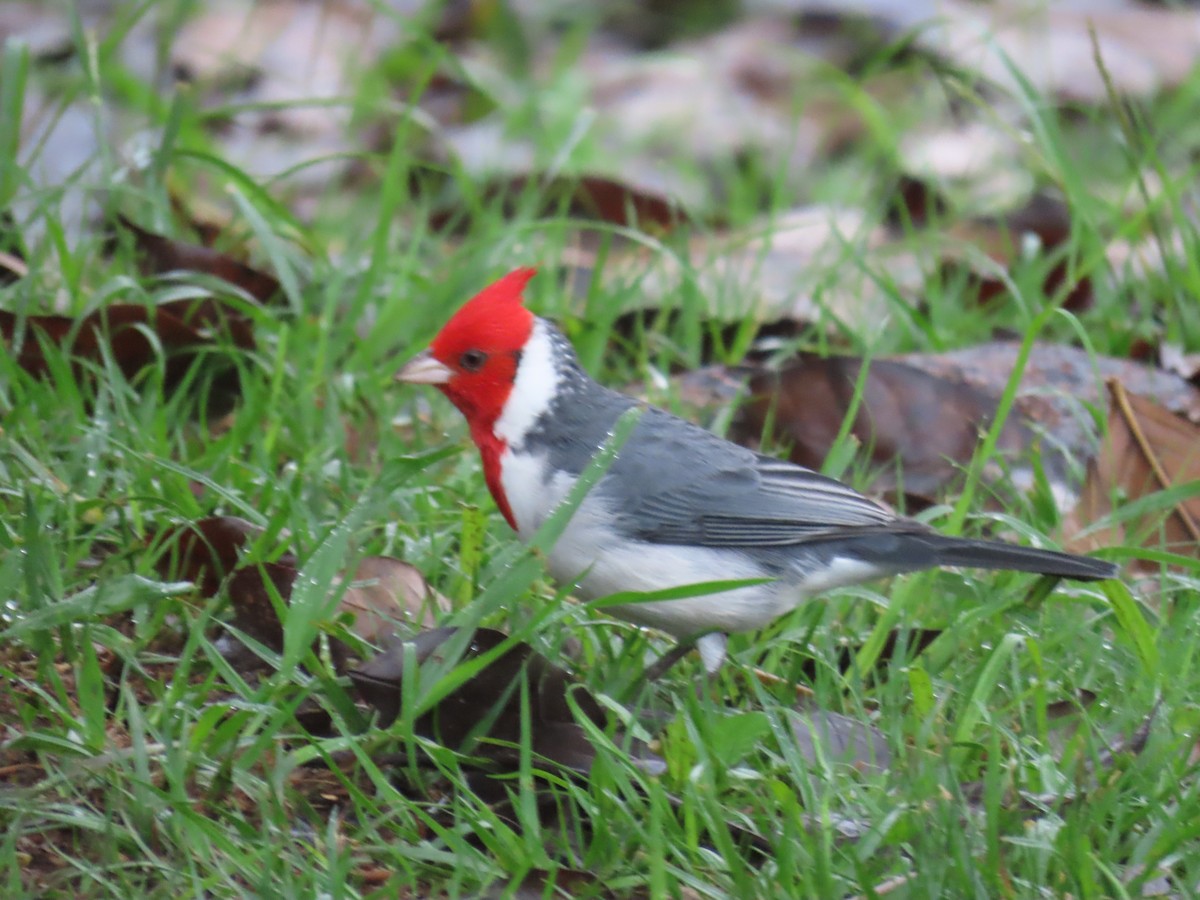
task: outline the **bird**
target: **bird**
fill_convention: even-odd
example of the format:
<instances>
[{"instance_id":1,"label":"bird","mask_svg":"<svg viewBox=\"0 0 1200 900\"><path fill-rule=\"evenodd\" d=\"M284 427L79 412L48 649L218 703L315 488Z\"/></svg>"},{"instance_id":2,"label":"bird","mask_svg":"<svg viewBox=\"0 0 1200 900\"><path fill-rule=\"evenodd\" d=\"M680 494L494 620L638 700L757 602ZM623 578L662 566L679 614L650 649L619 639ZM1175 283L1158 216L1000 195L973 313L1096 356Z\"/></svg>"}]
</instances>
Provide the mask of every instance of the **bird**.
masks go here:
<instances>
[{"instance_id":1,"label":"bird","mask_svg":"<svg viewBox=\"0 0 1200 900\"><path fill-rule=\"evenodd\" d=\"M413 357L394 375L398 382L436 386L463 415L481 458L484 478L499 511L521 540L528 542L559 505L626 413L640 408L636 424L599 480L591 487L545 558L550 574L586 601L626 592L653 592L713 582L735 582L725 591L606 607L615 617L674 636L679 651L698 650L707 674L717 673L725 660L729 633L759 630L812 597L840 587L941 566L1022 571L1079 580L1103 580L1117 576L1117 566L1099 559L999 541L947 535L892 510L839 481L802 466L734 444L697 425L598 383L584 371L570 342L553 323L527 310L523 294L536 269L519 267L483 289L455 312L423 351Z\"/></svg>"}]
</instances>

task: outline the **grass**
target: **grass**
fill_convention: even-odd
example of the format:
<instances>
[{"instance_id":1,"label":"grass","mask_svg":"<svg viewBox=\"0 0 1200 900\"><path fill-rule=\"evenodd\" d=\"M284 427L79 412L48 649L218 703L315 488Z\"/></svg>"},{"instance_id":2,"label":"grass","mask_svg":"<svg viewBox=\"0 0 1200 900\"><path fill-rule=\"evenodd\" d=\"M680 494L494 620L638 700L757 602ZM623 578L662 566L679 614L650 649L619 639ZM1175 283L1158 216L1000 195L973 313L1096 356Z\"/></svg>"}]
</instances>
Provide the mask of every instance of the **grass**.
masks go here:
<instances>
[{"instance_id":1,"label":"grass","mask_svg":"<svg viewBox=\"0 0 1200 900\"><path fill-rule=\"evenodd\" d=\"M517 263L545 266L530 288L534 308L572 321L593 374L618 386L699 358L702 273L685 263L683 317L665 332L651 328L628 357L607 351L614 311L629 306L640 286L589 278L585 301L554 272L581 229L619 249L625 230L525 204L512 216L453 165L440 172L444 189L469 199L466 232L451 242L425 228L430 196L413 189L421 125L387 98L390 65L424 84L445 52L427 40L372 70L351 102L358 117L388 122L397 137L388 151L362 154L370 186L321 191L302 220L288 205L288 180L259 180L222 157L198 105L183 92L161 97L129 72L105 42L90 55L79 27L75 51L91 65L32 63L10 43L0 66L0 113L11 124L38 79L160 130L152 167L117 180L117 148L105 146L98 168L58 184L37 184L10 138L0 146L0 194L25 198L29 276L0 289L0 309L83 313L110 302L149 304L215 290L211 279L142 277L130 245L106 254L100 230L65 220L63 196L78 190L176 233L169 192L224 208L236 239L285 286L281 305L253 311L255 350L219 349L241 372L242 400L219 427L203 415L210 365L196 366L193 389L163 396L161 362L130 381L106 358L84 379L50 346L50 377L38 381L0 355L0 762L0 888L6 896L396 897L569 896L1134 896L1165 875L1181 897L1200 885L1200 799L1191 745L1198 724L1194 564L1136 585L1063 585L1043 597L1029 575L931 572L839 593L731 642L731 666L699 693L699 663L689 659L653 690L619 702L644 655L667 645L565 601L494 511L460 418L438 397L393 385L391 375L470 293ZM1094 308L1078 315L1050 309L1039 259L1018 259L1010 269L1012 300L980 307L964 299L961 282L932 280L917 310L879 259L855 243L812 283L833 285L850 270L896 299L889 328L821 321L795 345L875 355L971 346L1000 328L1122 356L1134 332L1197 348L1195 231L1184 216L1197 141L1194 80L1123 121L1097 110L1071 115L1032 92L1022 98L1028 139L1021 161L1038 183L1057 185L1073 213L1063 255L1097 282ZM410 731L415 714L468 677L461 665L406 685L406 713L388 729L364 728L345 683L310 654L311 636L328 632L333 577L366 553L407 559L456 602L452 621L502 628L573 671L622 727L588 728L598 751L585 781L538 773L527 711L505 817L465 774L461 758ZM265 677L252 677L220 655L229 609L158 573L149 535L214 512L243 516L268 530L248 553L251 564L293 549L305 576L286 613L287 638ZM848 93L872 115L868 139L797 174L757 161L724 171L734 224L816 199L881 208L898 130L930 112L924 105L879 105L840 76L821 89ZM579 89L568 50L537 92L511 32L497 25L493 36L512 63L502 92L519 96L511 128L540 127L539 159L583 171L603 156L591 133L578 140ZM875 728L891 759L839 762L829 745L813 756L800 752L793 681L811 687L814 706ZM1184 251L1168 253L1166 275L1143 282L1101 277L1107 241L1181 227ZM938 527L975 532L985 520L979 488L926 513ZM683 259L683 235L639 235L651 272ZM1134 217L1105 196L1134 194L1141 171L1158 173L1163 193ZM880 652L892 629L943 628L925 652ZM298 725L295 711L310 697L332 716L333 734L314 738ZM628 734L649 738L665 769L654 775L630 760ZM1054 534L1054 509L1032 503L1011 513L1035 533ZM1137 731L1158 703L1146 748L1109 757L1106 748ZM425 770L386 765L398 747L427 761ZM785 680L772 686L746 676L755 663ZM949 81L946 89L980 105L970 88ZM744 846L747 831L766 843L766 856ZM350 453L347 433L362 436L366 452ZM848 642L858 666L837 663Z\"/></svg>"}]
</instances>

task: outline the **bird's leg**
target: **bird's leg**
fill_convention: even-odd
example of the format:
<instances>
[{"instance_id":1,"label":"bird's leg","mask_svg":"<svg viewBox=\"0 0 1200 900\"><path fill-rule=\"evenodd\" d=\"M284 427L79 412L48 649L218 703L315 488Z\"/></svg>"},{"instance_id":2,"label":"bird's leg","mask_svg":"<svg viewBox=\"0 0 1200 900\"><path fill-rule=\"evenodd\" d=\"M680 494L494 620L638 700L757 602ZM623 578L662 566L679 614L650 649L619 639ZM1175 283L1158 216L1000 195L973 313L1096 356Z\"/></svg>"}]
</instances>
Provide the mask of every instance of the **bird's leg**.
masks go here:
<instances>
[{"instance_id":1,"label":"bird's leg","mask_svg":"<svg viewBox=\"0 0 1200 900\"><path fill-rule=\"evenodd\" d=\"M679 642L650 665L646 669L638 680L638 685L653 683L662 677L696 646L697 641L693 639L686 639Z\"/></svg>"},{"instance_id":2,"label":"bird's leg","mask_svg":"<svg viewBox=\"0 0 1200 900\"><path fill-rule=\"evenodd\" d=\"M714 675L721 667L725 659L727 636L719 631L681 639L677 644L647 668L637 682L638 686L656 681L664 675L680 660L694 648L698 650L708 675Z\"/></svg>"}]
</instances>

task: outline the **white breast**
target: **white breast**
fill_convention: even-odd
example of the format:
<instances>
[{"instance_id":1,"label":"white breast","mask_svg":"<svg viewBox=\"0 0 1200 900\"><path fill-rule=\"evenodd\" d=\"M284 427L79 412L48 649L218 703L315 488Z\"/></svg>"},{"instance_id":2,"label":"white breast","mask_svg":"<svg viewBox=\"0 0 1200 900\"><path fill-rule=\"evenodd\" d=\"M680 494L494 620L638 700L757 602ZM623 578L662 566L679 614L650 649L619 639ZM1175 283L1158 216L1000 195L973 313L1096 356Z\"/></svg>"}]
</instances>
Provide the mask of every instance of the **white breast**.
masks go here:
<instances>
[{"instance_id":1,"label":"white breast","mask_svg":"<svg viewBox=\"0 0 1200 900\"><path fill-rule=\"evenodd\" d=\"M714 581L747 580L763 576L749 556L737 551L677 545L652 544L627 538L611 528L612 516L594 489L584 500L547 556L548 568L559 584L575 584L577 594L586 601L623 592L649 592ZM706 630L739 631L760 628L796 604L774 583L678 600L634 604L610 608L607 613L684 637ZM545 458L506 451L502 460L502 484L522 540L528 541L569 492L576 479L564 473L556 473L547 484Z\"/></svg>"}]
</instances>

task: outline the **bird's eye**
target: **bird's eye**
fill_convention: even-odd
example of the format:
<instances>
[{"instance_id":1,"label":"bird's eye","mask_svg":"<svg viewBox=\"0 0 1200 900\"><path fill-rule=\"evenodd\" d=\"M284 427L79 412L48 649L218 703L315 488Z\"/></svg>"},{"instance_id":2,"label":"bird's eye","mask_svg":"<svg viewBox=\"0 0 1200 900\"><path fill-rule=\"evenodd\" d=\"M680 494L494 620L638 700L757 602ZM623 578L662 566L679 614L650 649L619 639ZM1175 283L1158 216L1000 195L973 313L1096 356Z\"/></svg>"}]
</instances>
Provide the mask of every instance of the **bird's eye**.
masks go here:
<instances>
[{"instance_id":1,"label":"bird's eye","mask_svg":"<svg viewBox=\"0 0 1200 900\"><path fill-rule=\"evenodd\" d=\"M460 366L465 370L469 372L474 372L479 370L487 360L487 354L481 350L473 349L465 351L460 357L459 362Z\"/></svg>"}]
</instances>

